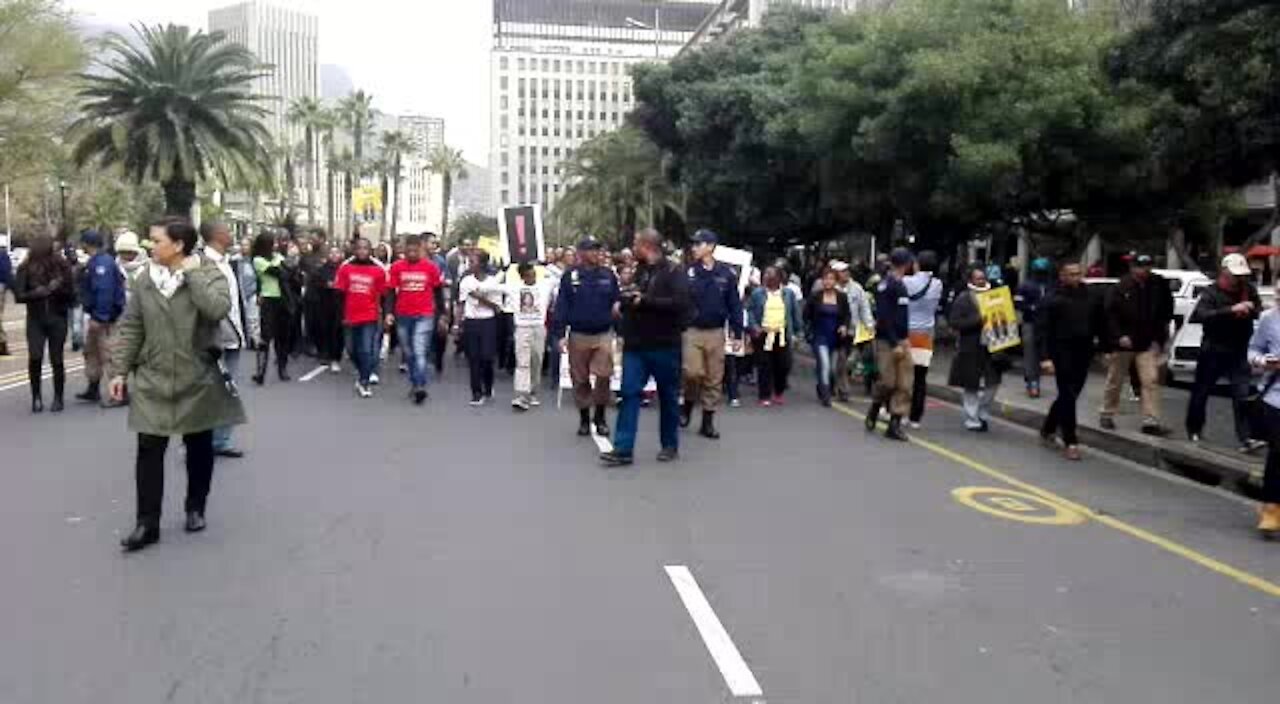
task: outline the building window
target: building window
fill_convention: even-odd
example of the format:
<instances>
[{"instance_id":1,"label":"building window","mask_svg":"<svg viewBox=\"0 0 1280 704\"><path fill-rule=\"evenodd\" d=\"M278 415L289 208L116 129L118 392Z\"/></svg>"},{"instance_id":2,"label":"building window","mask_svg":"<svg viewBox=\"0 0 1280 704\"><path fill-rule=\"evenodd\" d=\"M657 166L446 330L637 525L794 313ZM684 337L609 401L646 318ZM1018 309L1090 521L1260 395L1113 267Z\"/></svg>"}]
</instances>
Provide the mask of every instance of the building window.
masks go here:
<instances>
[{"instance_id":1,"label":"building window","mask_svg":"<svg viewBox=\"0 0 1280 704\"><path fill-rule=\"evenodd\" d=\"M503 171L501 174L501 181L500 181L502 185L508 185L509 179L509 175L507 171Z\"/></svg>"},{"instance_id":2,"label":"building window","mask_svg":"<svg viewBox=\"0 0 1280 704\"><path fill-rule=\"evenodd\" d=\"M501 154L500 160L501 166L506 167L509 165L509 154L505 152Z\"/></svg>"},{"instance_id":3,"label":"building window","mask_svg":"<svg viewBox=\"0 0 1280 704\"><path fill-rule=\"evenodd\" d=\"M503 190L501 193L501 200L502 204L509 204L509 191Z\"/></svg>"},{"instance_id":4,"label":"building window","mask_svg":"<svg viewBox=\"0 0 1280 704\"><path fill-rule=\"evenodd\" d=\"M506 130L509 126L508 116L504 114L500 118L500 129Z\"/></svg>"},{"instance_id":5,"label":"building window","mask_svg":"<svg viewBox=\"0 0 1280 704\"><path fill-rule=\"evenodd\" d=\"M508 77L503 75L500 79L500 88L504 91L508 89Z\"/></svg>"},{"instance_id":6,"label":"building window","mask_svg":"<svg viewBox=\"0 0 1280 704\"><path fill-rule=\"evenodd\" d=\"M553 63L553 68L554 72L559 73L561 70L561 61L556 59Z\"/></svg>"},{"instance_id":7,"label":"building window","mask_svg":"<svg viewBox=\"0 0 1280 704\"><path fill-rule=\"evenodd\" d=\"M526 70L526 62L524 58L518 58L517 62L518 70L522 71Z\"/></svg>"},{"instance_id":8,"label":"building window","mask_svg":"<svg viewBox=\"0 0 1280 704\"><path fill-rule=\"evenodd\" d=\"M501 70L508 70L508 58L504 56L500 58L499 64Z\"/></svg>"},{"instance_id":9,"label":"building window","mask_svg":"<svg viewBox=\"0 0 1280 704\"><path fill-rule=\"evenodd\" d=\"M550 64L549 60L544 58L545 59L541 59L541 69L544 73L549 71L549 64Z\"/></svg>"},{"instance_id":10,"label":"building window","mask_svg":"<svg viewBox=\"0 0 1280 704\"><path fill-rule=\"evenodd\" d=\"M502 110L507 110L509 106L508 96L502 95L500 99L500 105Z\"/></svg>"}]
</instances>

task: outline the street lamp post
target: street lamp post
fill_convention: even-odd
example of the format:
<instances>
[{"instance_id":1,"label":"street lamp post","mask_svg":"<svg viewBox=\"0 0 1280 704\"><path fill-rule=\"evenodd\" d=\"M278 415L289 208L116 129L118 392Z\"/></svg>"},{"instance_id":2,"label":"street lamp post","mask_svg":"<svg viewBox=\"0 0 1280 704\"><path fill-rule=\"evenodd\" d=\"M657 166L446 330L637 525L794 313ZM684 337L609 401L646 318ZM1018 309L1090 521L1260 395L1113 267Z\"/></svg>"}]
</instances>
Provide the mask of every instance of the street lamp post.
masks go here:
<instances>
[{"instance_id":1,"label":"street lamp post","mask_svg":"<svg viewBox=\"0 0 1280 704\"><path fill-rule=\"evenodd\" d=\"M640 29L648 30L652 30L654 34L654 43L655 59L661 59L661 10L660 6L655 6L653 23L649 24L628 16L625 21L629 26Z\"/></svg>"},{"instance_id":2,"label":"street lamp post","mask_svg":"<svg viewBox=\"0 0 1280 704\"><path fill-rule=\"evenodd\" d=\"M69 238L69 231L67 223L67 209L66 198L67 186L65 180L60 180L59 185L61 208L61 224L62 238L65 240Z\"/></svg>"}]
</instances>

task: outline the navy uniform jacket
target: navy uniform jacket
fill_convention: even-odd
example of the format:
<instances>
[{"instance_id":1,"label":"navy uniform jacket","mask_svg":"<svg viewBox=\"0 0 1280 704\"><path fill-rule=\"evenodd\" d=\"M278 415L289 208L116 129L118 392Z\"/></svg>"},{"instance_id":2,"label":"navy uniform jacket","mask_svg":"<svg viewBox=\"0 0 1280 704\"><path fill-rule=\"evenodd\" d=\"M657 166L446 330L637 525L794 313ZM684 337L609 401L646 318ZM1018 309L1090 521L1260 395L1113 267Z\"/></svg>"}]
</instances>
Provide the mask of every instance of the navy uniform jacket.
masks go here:
<instances>
[{"instance_id":1,"label":"navy uniform jacket","mask_svg":"<svg viewBox=\"0 0 1280 704\"><path fill-rule=\"evenodd\" d=\"M896 345L906 340L909 334L909 317L908 312L909 294L901 278L891 273L886 275L876 288L876 339L885 341L892 345Z\"/></svg>"},{"instance_id":2,"label":"navy uniform jacket","mask_svg":"<svg viewBox=\"0 0 1280 704\"><path fill-rule=\"evenodd\" d=\"M557 336L562 336L567 325L575 333L591 335L606 333L613 327L613 307L620 297L619 283L613 272L603 267L575 267L562 276L555 310L553 329Z\"/></svg>"},{"instance_id":3,"label":"navy uniform jacket","mask_svg":"<svg viewBox=\"0 0 1280 704\"><path fill-rule=\"evenodd\" d=\"M739 295L737 277L733 269L719 261L709 270L699 261L687 268L688 283L694 311L691 327L698 329L722 329L728 323L734 336L741 337L743 332L741 299Z\"/></svg>"}]
</instances>

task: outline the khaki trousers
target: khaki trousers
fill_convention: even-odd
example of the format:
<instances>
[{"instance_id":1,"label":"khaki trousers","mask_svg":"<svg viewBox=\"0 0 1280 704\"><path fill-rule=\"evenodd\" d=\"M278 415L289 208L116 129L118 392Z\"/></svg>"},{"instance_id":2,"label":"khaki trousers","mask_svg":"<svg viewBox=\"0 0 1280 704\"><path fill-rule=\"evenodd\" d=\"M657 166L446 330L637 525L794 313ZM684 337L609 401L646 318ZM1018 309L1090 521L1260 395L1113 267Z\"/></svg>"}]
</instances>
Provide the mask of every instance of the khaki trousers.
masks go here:
<instances>
[{"instance_id":1,"label":"khaki trousers","mask_svg":"<svg viewBox=\"0 0 1280 704\"><path fill-rule=\"evenodd\" d=\"M571 378L573 382L575 404L580 410L593 406L609 406L612 399L610 383L614 370L612 355L613 335L609 333L586 335L571 332L567 343ZM595 377L594 387L591 379Z\"/></svg>"},{"instance_id":2,"label":"khaki trousers","mask_svg":"<svg viewBox=\"0 0 1280 704\"><path fill-rule=\"evenodd\" d=\"M534 326L516 326L515 331L515 345L516 367L514 382L515 392L526 399L531 397L541 381L541 370L546 342L546 329L539 325Z\"/></svg>"},{"instance_id":3,"label":"khaki trousers","mask_svg":"<svg viewBox=\"0 0 1280 704\"><path fill-rule=\"evenodd\" d=\"M1124 351L1115 351L1109 356L1101 414L1104 418L1113 416L1118 412L1121 390L1128 382L1130 365L1136 363L1141 391L1141 409L1145 421L1159 421L1161 412L1159 381L1160 352L1158 347L1154 346L1144 352Z\"/></svg>"},{"instance_id":4,"label":"khaki trousers","mask_svg":"<svg viewBox=\"0 0 1280 704\"><path fill-rule=\"evenodd\" d=\"M895 346L878 339L873 343L879 372L873 398L876 403L888 406L891 416L905 416L909 413L914 374L914 366L910 353L909 343L905 339ZM900 349L899 356L894 355Z\"/></svg>"},{"instance_id":5,"label":"khaki trousers","mask_svg":"<svg viewBox=\"0 0 1280 704\"><path fill-rule=\"evenodd\" d=\"M111 353L111 336L114 325L107 323L103 323L90 319L88 323L83 352L85 363L85 377L90 384L99 382L103 375L105 367L109 364Z\"/></svg>"},{"instance_id":6,"label":"khaki trousers","mask_svg":"<svg viewBox=\"0 0 1280 704\"><path fill-rule=\"evenodd\" d=\"M689 329L683 335L683 353L684 397L687 403L700 402L705 411L715 411L721 401L725 362L725 334L723 329Z\"/></svg>"}]
</instances>

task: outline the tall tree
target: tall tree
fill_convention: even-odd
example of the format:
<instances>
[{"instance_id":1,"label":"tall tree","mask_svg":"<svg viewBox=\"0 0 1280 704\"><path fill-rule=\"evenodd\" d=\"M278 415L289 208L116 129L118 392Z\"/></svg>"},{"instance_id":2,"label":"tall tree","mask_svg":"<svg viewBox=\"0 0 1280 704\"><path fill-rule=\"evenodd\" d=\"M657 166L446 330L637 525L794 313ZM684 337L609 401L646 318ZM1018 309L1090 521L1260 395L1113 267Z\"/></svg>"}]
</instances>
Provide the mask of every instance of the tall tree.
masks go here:
<instances>
[{"instance_id":1,"label":"tall tree","mask_svg":"<svg viewBox=\"0 0 1280 704\"><path fill-rule=\"evenodd\" d=\"M329 112L318 98L302 97L295 100L289 107L287 118L291 123L304 127L305 166L307 170L306 185L308 190L307 211L307 222L314 225L316 221L315 202L319 166L318 151L319 136L329 121Z\"/></svg>"},{"instance_id":2,"label":"tall tree","mask_svg":"<svg viewBox=\"0 0 1280 704\"><path fill-rule=\"evenodd\" d=\"M482 237L499 237L499 224L497 219L477 212L465 212L453 222L450 234L452 241L460 241L465 239L475 241Z\"/></svg>"},{"instance_id":3,"label":"tall tree","mask_svg":"<svg viewBox=\"0 0 1280 704\"><path fill-rule=\"evenodd\" d=\"M453 186L456 180L467 179L466 163L461 150L457 150L441 144L434 149L429 156L427 170L442 177L442 186L443 208L441 223L441 232L448 232L449 209L452 197Z\"/></svg>"},{"instance_id":4,"label":"tall tree","mask_svg":"<svg viewBox=\"0 0 1280 704\"><path fill-rule=\"evenodd\" d=\"M375 112L372 106L373 97L362 90L354 91L341 101L338 108L339 120L351 135L354 149L352 161L347 162L354 168L347 172L346 187L346 195L349 215L348 222L348 229L354 231L355 215L354 208L350 207L353 191L364 175L364 141L375 118Z\"/></svg>"},{"instance_id":5,"label":"tall tree","mask_svg":"<svg viewBox=\"0 0 1280 704\"><path fill-rule=\"evenodd\" d=\"M381 154L368 162L367 172L377 178L380 191L380 210L378 214L379 224L379 237L382 242L387 240L388 227L389 191L392 165L386 154Z\"/></svg>"},{"instance_id":6,"label":"tall tree","mask_svg":"<svg viewBox=\"0 0 1280 704\"><path fill-rule=\"evenodd\" d=\"M394 204L392 208L390 233L393 238L398 235L397 227L402 197L403 163L403 157L414 149L414 142L408 133L398 130L385 132L381 136L381 145L383 156L389 163L394 195Z\"/></svg>"},{"instance_id":7,"label":"tall tree","mask_svg":"<svg viewBox=\"0 0 1280 704\"><path fill-rule=\"evenodd\" d=\"M131 43L119 35L111 35L101 69L81 76L87 86L79 93L84 100L83 117L72 126L81 136L72 155L79 166L94 162L104 166L119 165L134 181L158 180L165 192L166 213L189 216L195 198L197 180L218 176L224 178L269 170L270 136L262 122L268 113L253 90L253 81L270 73L248 49L225 40L225 33L192 32L184 26L136 26L137 43Z\"/></svg>"},{"instance_id":8,"label":"tall tree","mask_svg":"<svg viewBox=\"0 0 1280 704\"><path fill-rule=\"evenodd\" d=\"M335 230L336 222L335 174L342 172L335 167L338 157L336 150L335 134L338 124L336 115L331 111L326 111L316 126L316 130L322 137L324 152L324 163L326 178L326 219L328 234L336 241L340 241Z\"/></svg>"}]
</instances>

